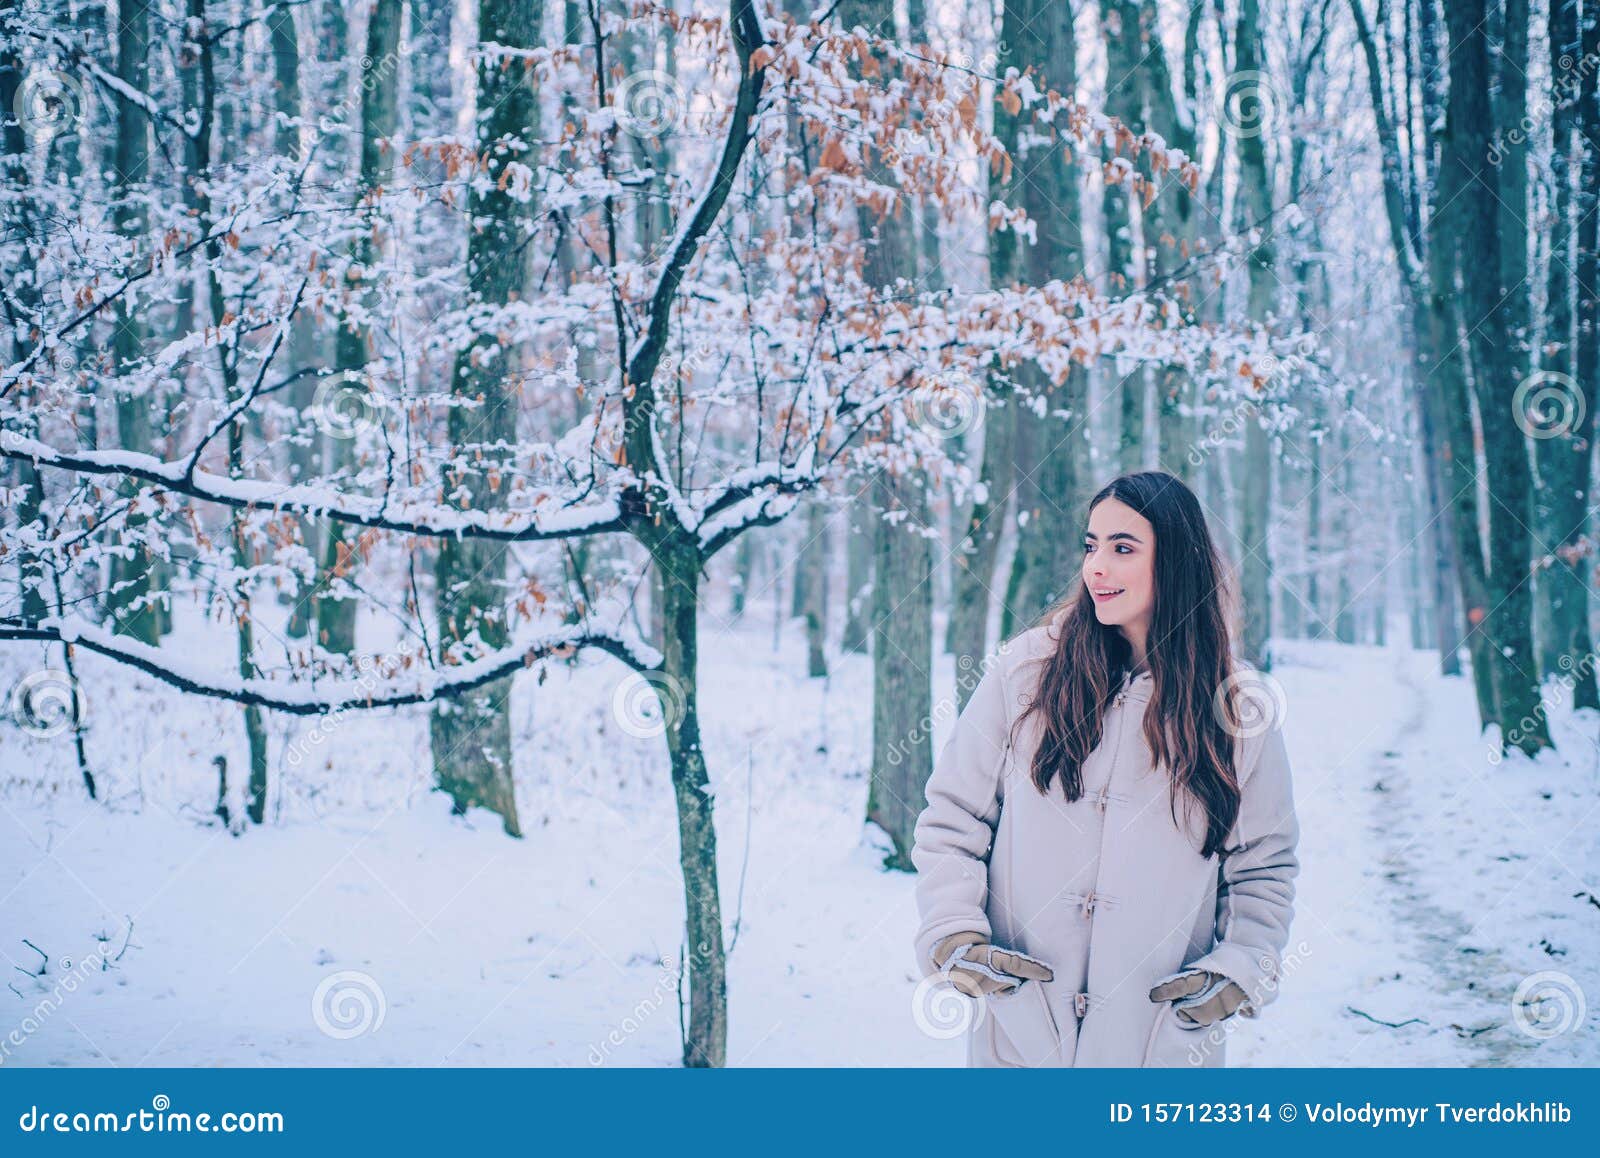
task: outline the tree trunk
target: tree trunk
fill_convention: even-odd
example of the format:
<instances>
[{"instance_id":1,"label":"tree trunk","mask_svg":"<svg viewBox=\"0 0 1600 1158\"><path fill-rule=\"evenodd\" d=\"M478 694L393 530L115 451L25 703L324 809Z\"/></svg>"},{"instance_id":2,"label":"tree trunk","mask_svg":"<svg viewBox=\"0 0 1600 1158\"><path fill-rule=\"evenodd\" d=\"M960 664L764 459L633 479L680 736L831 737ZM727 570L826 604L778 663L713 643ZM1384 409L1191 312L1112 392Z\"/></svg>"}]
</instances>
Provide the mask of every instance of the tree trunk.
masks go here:
<instances>
[{"instance_id":1,"label":"tree trunk","mask_svg":"<svg viewBox=\"0 0 1600 1158\"><path fill-rule=\"evenodd\" d=\"M1272 659L1269 649L1273 618L1272 581L1269 535L1272 489L1271 436L1258 415L1247 418L1240 534L1241 601L1243 614L1242 657L1261 670L1270 670ZM1277 281L1275 271L1276 257L1272 221L1272 180L1267 163L1262 125L1240 133L1237 144L1240 167L1240 188L1246 215L1245 227L1259 229L1259 240L1248 255L1249 285L1248 316L1254 325L1265 327L1274 310ZM1238 74L1263 76L1266 65L1258 0L1242 0L1235 39L1235 66Z\"/></svg>"},{"instance_id":2,"label":"tree trunk","mask_svg":"<svg viewBox=\"0 0 1600 1158\"><path fill-rule=\"evenodd\" d=\"M967 676L988 654L988 620L1000 559L1000 547L1015 482L1015 436L1019 401L1006 372L991 372L986 383L980 489L956 530L953 557L952 605L947 626L947 650L955 657L958 672L957 703L963 709L976 684ZM1021 270L1015 231L989 232L989 286L1003 290L1017 283ZM996 71L1003 75L1007 68L1021 65L1015 36L1029 15L1019 0L1005 4L996 52ZM1010 157L1017 156L1021 118L997 99L992 102L993 132ZM986 174L989 200L1015 208L1021 204L1019 182L1007 180L1003 171L991 166Z\"/></svg>"},{"instance_id":3,"label":"tree trunk","mask_svg":"<svg viewBox=\"0 0 1600 1158\"><path fill-rule=\"evenodd\" d=\"M1576 294L1576 378L1588 404L1582 439L1591 447L1595 444L1597 411L1600 406L1600 95L1597 91L1597 68L1587 67L1579 80L1579 128L1584 144L1575 205L1577 219L1575 272ZM1600 3L1585 3L1583 10L1580 59L1586 62L1600 61ZM1585 669L1575 691L1574 708L1600 708L1592 662L1582 664ZM1585 534L1581 565L1586 575L1594 576L1594 540ZM1593 491L1591 479L1585 497Z\"/></svg>"},{"instance_id":4,"label":"tree trunk","mask_svg":"<svg viewBox=\"0 0 1600 1158\"><path fill-rule=\"evenodd\" d=\"M1204 5L1198 0L1191 3L1185 38L1184 104L1181 109L1173 95L1170 71L1160 31L1158 0L1141 0L1141 48L1151 129L1192 158L1198 154L1194 122L1195 80L1194 71L1197 49L1190 49ZM1181 181L1168 180L1160 196L1147 208L1145 237L1153 277L1169 292L1178 295L1192 318L1194 283L1170 284L1179 268L1199 254L1200 216L1195 196ZM1186 370L1176 365L1160 368L1157 380L1158 464L1193 487L1201 459L1195 450L1194 384Z\"/></svg>"},{"instance_id":5,"label":"tree trunk","mask_svg":"<svg viewBox=\"0 0 1600 1158\"><path fill-rule=\"evenodd\" d=\"M1000 558L1000 547L1015 473L1014 448L1016 425L1016 402L1010 388L994 377L987 392L989 400L985 413L983 459L980 468L980 494L969 510L967 523L960 528L953 556L954 566L953 596L948 627L948 650L955 658L958 672L957 707L963 710L977 684L971 673L981 673L981 662L989 655L988 626L991 599Z\"/></svg>"},{"instance_id":6,"label":"tree trunk","mask_svg":"<svg viewBox=\"0 0 1600 1158\"><path fill-rule=\"evenodd\" d=\"M1491 607L1479 515L1478 473L1458 287L1459 241L1454 231L1459 228L1457 201L1465 175L1457 155L1465 145L1453 130L1440 79L1444 76L1443 29L1435 0L1419 0L1420 73L1423 89L1423 119L1433 135L1425 155L1438 154L1428 232L1425 326L1426 342L1419 349L1418 376L1432 395L1428 401L1441 426L1441 450L1455 565L1481 729L1497 718L1488 638L1479 627Z\"/></svg>"},{"instance_id":7,"label":"tree trunk","mask_svg":"<svg viewBox=\"0 0 1600 1158\"><path fill-rule=\"evenodd\" d=\"M936 291L949 287L943 264L939 228L939 209L932 198L924 198L919 207L918 236L918 286L925 291ZM932 47L932 38L925 0L907 0L907 43ZM919 117L927 119L927 110L918 110ZM791 0L792 4L803 9L804 3Z\"/></svg>"},{"instance_id":8,"label":"tree trunk","mask_svg":"<svg viewBox=\"0 0 1600 1158\"><path fill-rule=\"evenodd\" d=\"M185 113L194 130L188 143L186 184L200 234L213 235L216 229L209 189L213 167L213 131L217 123L215 40L210 37L206 0L187 0L186 25L193 38L184 56L192 61L189 82L184 87L198 102ZM252 823L264 823L267 791L268 759L263 711L259 705L248 704L243 711L249 759L247 813ZM228 593L236 623L236 669L241 679L254 679L258 674L254 660L254 620L250 580L241 577ZM204 245L206 301L210 327L218 333L225 332L226 303L219 271L225 243L214 236ZM225 407L232 407L242 399L237 340L218 343L217 354ZM255 563L248 545L247 512L233 508L229 516L233 564L241 572ZM246 425L242 417L227 424L226 439L229 476L243 477ZM218 132L217 137L226 144L230 137Z\"/></svg>"},{"instance_id":9,"label":"tree trunk","mask_svg":"<svg viewBox=\"0 0 1600 1158\"><path fill-rule=\"evenodd\" d=\"M873 755L866 819L883 827L894 846L884 865L912 872L910 856L916 811L932 769L931 742L925 722L932 712L932 562L926 477L918 469L894 476L880 466L873 482L875 519L871 626L874 676ZM866 246L864 276L869 287L887 293L899 277L915 278L916 251L910 214L902 210L881 216L864 205L858 211L859 232ZM840 24L846 29L860 25L891 43L897 38L892 0L847 0L839 9ZM894 177L875 150L868 163L869 179L891 185ZM892 64L880 55L874 66L888 77L893 71ZM891 512L903 517L892 520L884 516Z\"/></svg>"},{"instance_id":10,"label":"tree trunk","mask_svg":"<svg viewBox=\"0 0 1600 1158\"><path fill-rule=\"evenodd\" d=\"M1583 579L1592 452L1589 425L1595 399L1589 385L1577 376L1573 272L1578 263L1573 247L1571 178L1582 163L1577 94L1558 87L1570 83L1572 62L1581 59L1578 0L1550 0L1548 17L1551 78L1557 88L1552 117L1551 183L1553 190L1544 336L1539 348L1542 382L1563 405L1557 421L1533 441L1538 471L1534 502L1544 564L1537 574L1543 630L1540 634L1541 675L1561 675L1576 668L1577 678L1590 686L1581 694L1592 703L1595 695L1593 665L1580 662L1592 653L1587 586Z\"/></svg>"},{"instance_id":11,"label":"tree trunk","mask_svg":"<svg viewBox=\"0 0 1600 1158\"><path fill-rule=\"evenodd\" d=\"M360 195L364 202L379 196L393 168L392 141L398 122L398 52L402 14L402 0L375 0L367 31L366 49L361 60L361 111ZM351 529L341 522L329 520L322 535L320 569L313 604L319 642L331 652L349 655L355 653L358 603L353 580L359 568L360 552L350 541ZM340 325L335 342L338 377L322 382L328 398L343 398L372 389L364 369L372 357L372 335L359 314ZM366 204L370 218L352 246L348 293L358 301L369 294L373 268L380 259L381 248L374 238L378 220L374 205ZM331 474L354 465L354 445L361 423L324 423L324 469Z\"/></svg>"},{"instance_id":12,"label":"tree trunk","mask_svg":"<svg viewBox=\"0 0 1600 1158\"><path fill-rule=\"evenodd\" d=\"M679 824L680 863L684 886L688 955L684 963L690 982L689 1020L682 1061L687 1068L720 1067L726 1065L726 967L717 873L717 841L714 823L714 801L699 730L697 668L699 555L692 542L663 547L656 560L664 572L665 632L662 675L675 703L662 703Z\"/></svg>"},{"instance_id":13,"label":"tree trunk","mask_svg":"<svg viewBox=\"0 0 1600 1158\"><path fill-rule=\"evenodd\" d=\"M1002 617L1001 635L1009 638L1020 625L1034 622L1078 583L1078 544L1087 519L1087 501L1092 491L1089 461L1088 369L1075 361L1060 384L1051 382L1032 364L1023 366L1017 376L1031 397L1020 400L1016 438L1019 484L1016 490L1017 544ZM1014 176L1020 183L1019 198L1036 230L1037 239L1021 263L1030 284L1041 285L1055 279L1068 281L1084 272L1079 173L1050 126L1030 122L1019 146ZM1076 46L1070 5L1033 2L1012 17L1009 4L1003 36L1021 63L1037 65L1037 85L1069 96L1076 91ZM1020 408L1030 408L1041 421L1031 420Z\"/></svg>"},{"instance_id":14,"label":"tree trunk","mask_svg":"<svg viewBox=\"0 0 1600 1158\"><path fill-rule=\"evenodd\" d=\"M1456 611L1457 588L1482 591L1482 573L1476 519L1476 476L1470 422L1465 414L1466 392L1453 312L1454 239L1440 230L1439 210L1448 204L1436 179L1435 152L1448 147L1448 139L1438 134L1445 114L1439 71L1439 32L1435 0L1420 0L1414 39L1408 26L1406 76L1419 75L1422 122L1429 130L1417 160L1407 165L1397 128L1388 118L1383 66L1360 0L1350 0L1366 62L1369 90L1383 158L1386 217L1408 311L1407 337L1413 362L1409 369L1432 519L1427 530L1433 564L1434 627L1442 675L1459 675L1459 653L1464 630ZM1418 227L1419 205L1430 189L1436 201L1427 234ZM1481 719L1486 722L1492 713L1491 698L1480 698ZM1421 171L1424 187L1408 186L1406 174ZM1419 59L1413 71L1409 57L1413 43ZM1483 602L1472 603L1482 614Z\"/></svg>"},{"instance_id":15,"label":"tree trunk","mask_svg":"<svg viewBox=\"0 0 1600 1158\"><path fill-rule=\"evenodd\" d=\"M1141 132L1145 125L1142 73L1143 49L1139 5L1133 0L1101 0L1100 16L1107 61L1104 112L1122 122L1132 132ZM1102 204L1106 244L1107 293L1111 298L1125 297L1142 287L1135 252L1133 203L1127 189L1109 180L1103 185ZM1143 468L1145 394L1150 380L1142 363L1117 381L1119 404L1118 468L1125 472Z\"/></svg>"},{"instance_id":16,"label":"tree trunk","mask_svg":"<svg viewBox=\"0 0 1600 1158\"><path fill-rule=\"evenodd\" d=\"M1533 655L1529 536L1531 474L1522 417L1514 413L1516 389L1526 377L1526 297L1507 277L1505 266L1511 251L1522 245L1526 200L1525 150L1506 141L1500 147L1505 154L1497 174L1492 165L1491 115L1520 116L1525 103L1525 82L1515 55L1519 43L1526 60L1526 8L1522 0L1510 0L1501 99L1491 111L1486 0L1446 4L1450 44L1449 130L1458 199L1445 210L1461 253L1465 292L1462 303L1472 359L1474 389L1482 421L1486 473L1492 501L1489 506L1488 612L1476 626L1488 644L1496 720L1501 726L1503 745L1514 744L1529 755L1550 744ZM1509 227L1501 212L1504 203L1520 208L1514 222L1518 239L1502 244L1501 231Z\"/></svg>"},{"instance_id":17,"label":"tree trunk","mask_svg":"<svg viewBox=\"0 0 1600 1158\"><path fill-rule=\"evenodd\" d=\"M38 306L30 199L25 195L28 180L27 141L19 116L12 115L25 70L16 39L10 32L16 0L0 0L0 107L0 177L18 192L0 210L0 232L22 240L27 267L7 272L15 275L15 288L10 291L24 307L24 317ZM21 619L34 624L48 615L45 566L39 554L26 550L17 555ZM16 512L19 526L31 526L39 517L44 501L42 475L32 461L21 459L8 462L7 476L15 470L21 495ZM32 343L24 338L29 327L16 324L7 327L10 336L4 348L8 359L14 364L26 357ZM21 434L35 436L37 423L19 424Z\"/></svg>"},{"instance_id":18,"label":"tree trunk","mask_svg":"<svg viewBox=\"0 0 1600 1158\"><path fill-rule=\"evenodd\" d=\"M273 62L274 88L274 148L281 157L296 159L300 156L300 130L292 123L302 115L300 67L301 54L294 8L286 7L273 10L267 17ZM318 339L310 312L302 311L293 320L285 378L311 370L318 356ZM290 439L285 449L287 476L297 482L315 476L317 466L315 449L310 439ZM287 634L298 639L311 632L310 596L294 598L286 626ZM288 388L289 405L299 414L310 413L315 403L315 380L308 374ZM321 549L320 529L316 520L295 516L302 542L313 559L319 556Z\"/></svg>"},{"instance_id":19,"label":"tree trunk","mask_svg":"<svg viewBox=\"0 0 1600 1158\"><path fill-rule=\"evenodd\" d=\"M1323 456L1324 438L1313 437L1308 440L1308 487L1305 562L1307 570L1305 601L1307 605L1305 631L1308 638L1319 640L1329 638L1328 625L1322 607L1323 598L1321 569L1323 565ZM1306 417L1309 423L1322 424L1319 407Z\"/></svg>"},{"instance_id":20,"label":"tree trunk","mask_svg":"<svg viewBox=\"0 0 1600 1158\"><path fill-rule=\"evenodd\" d=\"M932 562L930 541L923 532L927 524L925 481L916 473L895 477L882 470L875 481L875 508L880 512L906 512L902 522L879 518L872 614L874 633L873 762L866 818L882 827L893 847L883 862L886 868L915 872L910 858L916 821L924 800L924 789L932 770L931 677L933 662L932 613Z\"/></svg>"},{"instance_id":21,"label":"tree trunk","mask_svg":"<svg viewBox=\"0 0 1600 1158\"><path fill-rule=\"evenodd\" d=\"M532 201L518 202L509 180L500 179L514 163L534 168L539 105L530 70L518 63L483 62L478 69L478 163L485 168L485 179L475 185L470 204L471 218L481 224L468 238L468 282L475 300L499 306L519 299L526 291L525 232L535 211ZM507 835L522 835L515 800L509 710L513 678L505 676L452 703L439 703L430 714L430 740L438 787L450 795L457 814L479 804L500 815ZM458 355L452 376L452 394L476 402L475 408L452 407L448 423L450 444L462 452L458 485L474 508L490 510L503 507L508 489L500 478L513 464L500 458L516 445L520 348L486 332ZM503 543L446 538L441 541L435 568L440 647L445 663L471 659L474 636L485 649L502 648L509 640L504 586L507 558ZM543 5L519 0L480 0L480 40L515 50L538 47ZM487 444L482 461L464 448L473 443Z\"/></svg>"},{"instance_id":22,"label":"tree trunk","mask_svg":"<svg viewBox=\"0 0 1600 1158\"><path fill-rule=\"evenodd\" d=\"M131 557L113 557L106 611L116 630L153 647L171 627L164 600L169 571L145 546L135 546ZM124 238L141 238L145 229L145 214L139 202L140 189L150 180L148 114L131 101L116 102L115 193L114 221ZM148 89L149 26L151 9L149 0L129 0L118 6L117 80L141 92ZM150 396L133 398L118 396L115 407L120 447L144 453L155 448ZM129 308L126 296L119 298L111 351L118 370L142 356L147 332L143 312ZM143 516L133 515L126 520L130 532L137 533L147 524ZM125 499L138 492L141 485L129 480L118 489Z\"/></svg>"},{"instance_id":23,"label":"tree trunk","mask_svg":"<svg viewBox=\"0 0 1600 1158\"><path fill-rule=\"evenodd\" d=\"M452 11L455 5L449 0L409 0L408 58L412 69L409 90L409 117L414 135L449 132L451 117L450 99L452 90L450 60Z\"/></svg>"},{"instance_id":24,"label":"tree trunk","mask_svg":"<svg viewBox=\"0 0 1600 1158\"><path fill-rule=\"evenodd\" d=\"M845 622L840 643L840 651L847 654L863 654L869 651L871 594L873 583L873 545L876 521L869 502L851 503L846 531L846 587Z\"/></svg>"},{"instance_id":25,"label":"tree trunk","mask_svg":"<svg viewBox=\"0 0 1600 1158\"><path fill-rule=\"evenodd\" d=\"M808 677L823 678L828 675L825 646L827 629L828 513L822 502L813 499L808 505L804 542L795 572L796 582L800 597L798 612L805 619L808 645Z\"/></svg>"}]
</instances>

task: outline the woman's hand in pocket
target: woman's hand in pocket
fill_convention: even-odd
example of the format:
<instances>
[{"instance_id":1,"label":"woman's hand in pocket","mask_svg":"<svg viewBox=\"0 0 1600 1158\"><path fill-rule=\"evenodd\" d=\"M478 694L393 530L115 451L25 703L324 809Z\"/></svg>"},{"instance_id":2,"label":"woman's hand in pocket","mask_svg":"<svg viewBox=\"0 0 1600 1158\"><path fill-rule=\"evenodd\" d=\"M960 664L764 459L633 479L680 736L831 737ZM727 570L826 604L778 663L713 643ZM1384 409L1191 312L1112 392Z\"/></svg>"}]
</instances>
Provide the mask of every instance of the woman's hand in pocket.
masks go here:
<instances>
[{"instance_id":1,"label":"woman's hand in pocket","mask_svg":"<svg viewBox=\"0 0 1600 1158\"><path fill-rule=\"evenodd\" d=\"M1197 1026L1206 1026L1231 1016L1247 1004L1247 995L1239 985L1222 975L1203 969L1191 969L1172 974L1158 981L1148 993L1152 1002L1172 1001L1178 1020ZM1249 1017L1250 1011L1246 1007L1245 1014Z\"/></svg>"},{"instance_id":2,"label":"woman's hand in pocket","mask_svg":"<svg viewBox=\"0 0 1600 1158\"><path fill-rule=\"evenodd\" d=\"M933 959L957 989L973 998L1014 990L1026 980L1053 981L1053 969L1043 961L1019 951L1001 948L976 932L962 932L946 937L934 948Z\"/></svg>"}]
</instances>

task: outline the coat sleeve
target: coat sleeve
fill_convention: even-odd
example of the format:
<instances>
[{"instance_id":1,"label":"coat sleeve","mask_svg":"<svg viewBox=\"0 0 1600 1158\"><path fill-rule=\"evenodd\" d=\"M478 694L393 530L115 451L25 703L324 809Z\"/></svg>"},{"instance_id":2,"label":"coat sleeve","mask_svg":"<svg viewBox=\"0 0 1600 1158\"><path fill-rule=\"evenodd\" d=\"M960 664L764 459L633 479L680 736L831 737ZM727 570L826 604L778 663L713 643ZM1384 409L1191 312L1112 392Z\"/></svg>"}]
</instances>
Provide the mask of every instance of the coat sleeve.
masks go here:
<instances>
[{"instance_id":1,"label":"coat sleeve","mask_svg":"<svg viewBox=\"0 0 1600 1158\"><path fill-rule=\"evenodd\" d=\"M1299 829L1294 807L1289 760L1280 725L1274 725L1265 735L1253 773L1243 781L1239 813L1234 832L1237 841L1224 849L1219 872L1217 940L1210 951L1184 968L1204 968L1237 982L1248 998L1240 1013L1253 1018L1277 996L1283 951L1288 940L1299 867L1297 852Z\"/></svg>"},{"instance_id":2,"label":"coat sleeve","mask_svg":"<svg viewBox=\"0 0 1600 1158\"><path fill-rule=\"evenodd\" d=\"M944 938L955 932L973 931L992 936L986 909L988 897L988 861L1003 799L1003 775L1010 723L1001 665L994 664L984 673L940 754L925 789L926 805L916 821L911 859L917 871L915 895L920 919L914 942L920 972L927 977L937 970L931 951Z\"/></svg>"}]
</instances>

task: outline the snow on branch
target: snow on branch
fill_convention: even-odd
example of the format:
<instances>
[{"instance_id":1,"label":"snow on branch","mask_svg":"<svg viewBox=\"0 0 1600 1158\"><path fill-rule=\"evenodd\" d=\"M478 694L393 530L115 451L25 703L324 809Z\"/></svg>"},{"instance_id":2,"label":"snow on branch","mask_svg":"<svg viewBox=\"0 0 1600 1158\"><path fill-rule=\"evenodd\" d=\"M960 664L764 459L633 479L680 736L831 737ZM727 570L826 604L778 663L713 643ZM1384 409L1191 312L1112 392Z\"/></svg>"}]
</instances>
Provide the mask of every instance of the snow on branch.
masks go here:
<instances>
[{"instance_id":1,"label":"snow on branch","mask_svg":"<svg viewBox=\"0 0 1600 1158\"><path fill-rule=\"evenodd\" d=\"M248 678L212 669L173 648L149 646L72 615L28 623L12 618L0 619L0 640L57 642L77 645L143 671L185 693L264 707L295 715L317 715L337 711L404 706L451 698L542 661L570 658L583 648L607 652L637 671L659 668L663 656L636 636L579 623L529 634L510 645L461 664L433 668L411 656L382 658L365 663L366 673L357 678L293 681L268 678Z\"/></svg>"},{"instance_id":2,"label":"snow on branch","mask_svg":"<svg viewBox=\"0 0 1600 1158\"><path fill-rule=\"evenodd\" d=\"M200 470L189 471L187 463L167 462L148 454L125 450L65 451L10 430L0 431L0 456L87 474L126 476L150 482L188 497L240 508L267 508L330 518L375 529L433 537L449 536L510 542L543 540L626 531L625 499L620 496L549 510L507 510L453 509L441 505L346 494L325 485L277 483L247 478L234 478Z\"/></svg>"}]
</instances>

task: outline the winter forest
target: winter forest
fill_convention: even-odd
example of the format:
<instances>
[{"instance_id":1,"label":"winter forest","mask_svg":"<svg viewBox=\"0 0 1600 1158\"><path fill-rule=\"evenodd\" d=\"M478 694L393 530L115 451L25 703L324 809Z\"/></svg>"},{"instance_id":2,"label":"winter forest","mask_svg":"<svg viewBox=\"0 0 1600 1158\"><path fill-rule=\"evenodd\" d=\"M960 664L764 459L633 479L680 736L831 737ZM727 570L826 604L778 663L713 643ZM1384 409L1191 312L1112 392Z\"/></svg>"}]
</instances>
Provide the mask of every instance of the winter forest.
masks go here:
<instances>
[{"instance_id":1,"label":"winter forest","mask_svg":"<svg viewBox=\"0 0 1600 1158\"><path fill-rule=\"evenodd\" d=\"M1240 656L1256 668L1289 737L1306 864L1282 1002L1236 1032L1230 1065L1600 1065L1600 811L1594 433L1600 375L1600 1L1585 0L241 0L0 0L0 970L0 1065L961 1065L960 1045L914 972L911 839L930 771L989 654L1078 584L1088 499L1119 472L1160 468L1192 486L1233 571Z\"/></svg>"}]
</instances>

